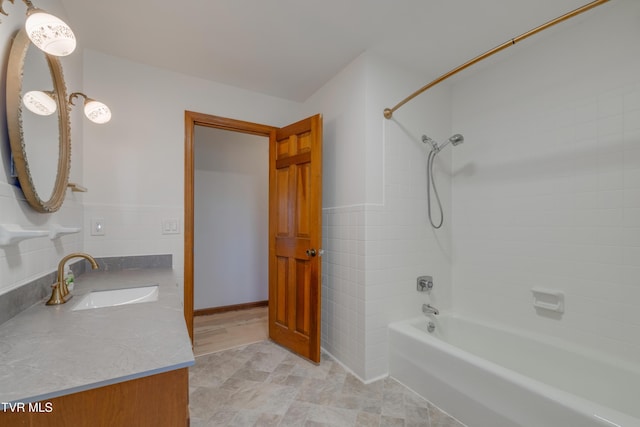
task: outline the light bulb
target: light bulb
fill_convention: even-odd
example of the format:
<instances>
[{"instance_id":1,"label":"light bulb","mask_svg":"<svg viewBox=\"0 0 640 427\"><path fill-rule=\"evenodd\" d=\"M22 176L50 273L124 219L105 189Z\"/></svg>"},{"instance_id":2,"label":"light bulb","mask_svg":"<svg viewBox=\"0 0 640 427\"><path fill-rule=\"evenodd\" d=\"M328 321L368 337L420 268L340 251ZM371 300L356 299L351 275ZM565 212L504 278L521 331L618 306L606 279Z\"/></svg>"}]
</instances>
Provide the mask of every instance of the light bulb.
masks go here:
<instances>
[{"instance_id":1,"label":"light bulb","mask_svg":"<svg viewBox=\"0 0 640 427\"><path fill-rule=\"evenodd\" d=\"M48 116L56 112L57 108L57 104L53 97L42 91L29 91L23 95L23 103L29 111L42 116Z\"/></svg>"},{"instance_id":2,"label":"light bulb","mask_svg":"<svg viewBox=\"0 0 640 427\"><path fill-rule=\"evenodd\" d=\"M101 102L90 99L86 99L84 106L84 112L87 118L93 122L99 124L103 124L108 122L111 118L111 111L106 105Z\"/></svg>"},{"instance_id":3,"label":"light bulb","mask_svg":"<svg viewBox=\"0 0 640 427\"><path fill-rule=\"evenodd\" d=\"M76 46L76 41L74 33L68 25L58 18L39 9L35 8L28 11L28 16L25 23L25 29L30 40L40 49L54 56L66 56L73 52Z\"/></svg>"}]
</instances>

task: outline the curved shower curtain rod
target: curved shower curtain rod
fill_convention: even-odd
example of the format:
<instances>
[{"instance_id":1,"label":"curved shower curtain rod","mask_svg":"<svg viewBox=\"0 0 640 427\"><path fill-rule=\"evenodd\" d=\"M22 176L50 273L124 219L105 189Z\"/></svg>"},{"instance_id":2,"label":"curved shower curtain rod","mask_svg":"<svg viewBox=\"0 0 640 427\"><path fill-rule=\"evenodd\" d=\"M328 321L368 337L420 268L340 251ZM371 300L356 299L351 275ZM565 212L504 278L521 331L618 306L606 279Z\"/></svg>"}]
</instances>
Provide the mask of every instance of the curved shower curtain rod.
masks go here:
<instances>
[{"instance_id":1,"label":"curved shower curtain rod","mask_svg":"<svg viewBox=\"0 0 640 427\"><path fill-rule=\"evenodd\" d=\"M421 88L400 102L392 108L386 108L383 113L385 118L391 119L394 112L408 102L425 91L459 72L482 60L519 42L558 23L564 21L589 10L611 0L596 0L561 16L522 34L486 52L463 64L439 77Z\"/></svg>"}]
</instances>

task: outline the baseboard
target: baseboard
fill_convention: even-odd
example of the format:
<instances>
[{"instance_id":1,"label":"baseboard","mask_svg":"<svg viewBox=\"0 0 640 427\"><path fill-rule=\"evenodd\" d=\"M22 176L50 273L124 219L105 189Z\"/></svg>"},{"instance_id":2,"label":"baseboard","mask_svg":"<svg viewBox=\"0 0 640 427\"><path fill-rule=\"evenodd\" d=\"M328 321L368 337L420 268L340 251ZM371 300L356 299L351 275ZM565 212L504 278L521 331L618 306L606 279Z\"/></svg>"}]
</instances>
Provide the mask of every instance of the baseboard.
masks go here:
<instances>
[{"instance_id":1,"label":"baseboard","mask_svg":"<svg viewBox=\"0 0 640 427\"><path fill-rule=\"evenodd\" d=\"M349 367L343 363L336 357L328 351L323 347L321 347L321 351L325 353L332 359L336 362L344 369L349 373L355 377L364 384L370 384L377 381L388 377L390 374L383 374L374 378L367 380L365 380L359 375Z\"/></svg>"},{"instance_id":2,"label":"baseboard","mask_svg":"<svg viewBox=\"0 0 640 427\"><path fill-rule=\"evenodd\" d=\"M214 314L238 310L248 309L252 308L268 306L268 300L263 301L259 301L225 306L200 309L194 310L194 316L201 316Z\"/></svg>"}]
</instances>

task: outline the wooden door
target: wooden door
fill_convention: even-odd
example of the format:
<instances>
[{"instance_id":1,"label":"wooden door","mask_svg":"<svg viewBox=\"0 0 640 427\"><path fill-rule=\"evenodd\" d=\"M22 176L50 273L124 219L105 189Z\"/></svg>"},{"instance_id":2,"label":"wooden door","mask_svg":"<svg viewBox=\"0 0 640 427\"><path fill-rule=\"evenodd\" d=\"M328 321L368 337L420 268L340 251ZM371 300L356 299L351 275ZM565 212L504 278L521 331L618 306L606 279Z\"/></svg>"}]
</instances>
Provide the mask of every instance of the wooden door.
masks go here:
<instances>
[{"instance_id":1,"label":"wooden door","mask_svg":"<svg viewBox=\"0 0 640 427\"><path fill-rule=\"evenodd\" d=\"M314 362L320 362L321 284L321 252L322 136L322 118L320 114L271 132L270 138L270 156L269 183L270 187L269 264L269 336L273 341Z\"/></svg>"}]
</instances>

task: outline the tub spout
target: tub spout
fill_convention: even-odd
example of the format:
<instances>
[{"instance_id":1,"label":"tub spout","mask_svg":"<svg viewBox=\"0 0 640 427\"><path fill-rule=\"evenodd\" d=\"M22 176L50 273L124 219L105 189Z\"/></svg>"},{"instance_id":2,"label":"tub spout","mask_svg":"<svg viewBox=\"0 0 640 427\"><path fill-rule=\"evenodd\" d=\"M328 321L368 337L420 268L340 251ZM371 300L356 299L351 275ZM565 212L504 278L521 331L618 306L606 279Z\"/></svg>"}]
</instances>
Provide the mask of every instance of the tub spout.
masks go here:
<instances>
[{"instance_id":1,"label":"tub spout","mask_svg":"<svg viewBox=\"0 0 640 427\"><path fill-rule=\"evenodd\" d=\"M422 309L423 313L426 314L430 314L437 315L439 314L439 310L429 304L423 304Z\"/></svg>"}]
</instances>

